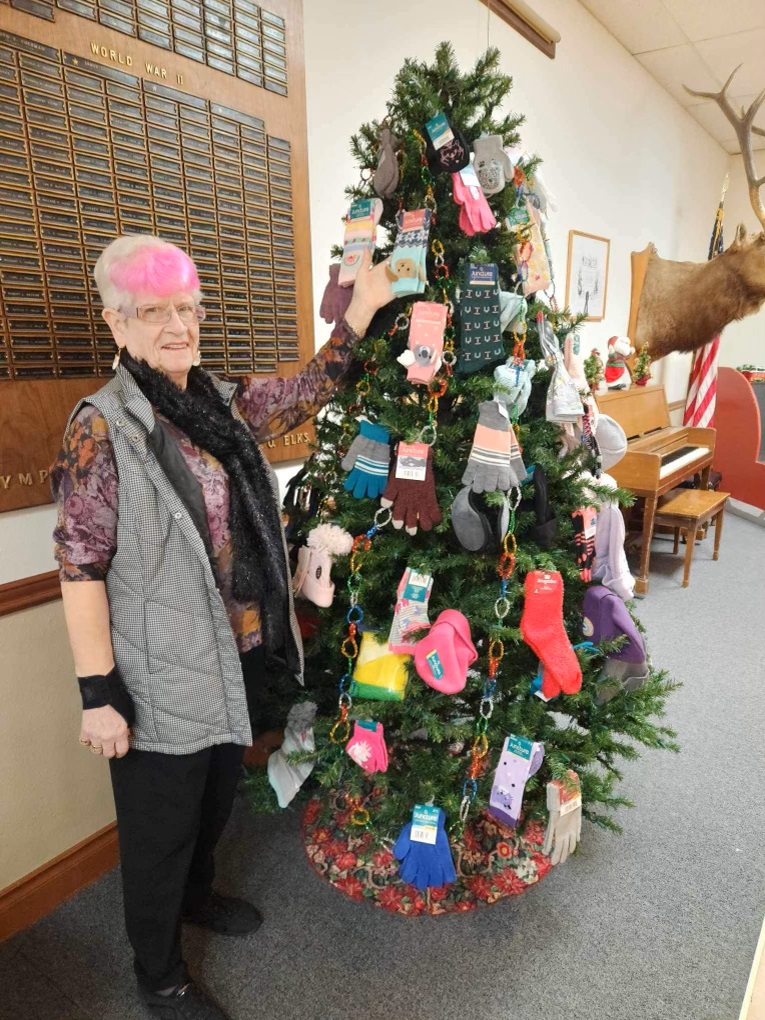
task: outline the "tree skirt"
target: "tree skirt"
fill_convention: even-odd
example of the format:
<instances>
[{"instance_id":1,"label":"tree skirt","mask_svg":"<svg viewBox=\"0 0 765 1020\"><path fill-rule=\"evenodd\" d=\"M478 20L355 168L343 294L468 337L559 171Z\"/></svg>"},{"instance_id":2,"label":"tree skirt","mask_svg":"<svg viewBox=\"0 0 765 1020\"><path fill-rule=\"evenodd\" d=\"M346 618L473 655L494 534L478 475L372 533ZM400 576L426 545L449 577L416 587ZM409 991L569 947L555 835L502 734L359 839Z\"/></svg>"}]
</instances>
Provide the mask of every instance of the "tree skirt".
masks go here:
<instances>
[{"instance_id":1,"label":"tree skirt","mask_svg":"<svg viewBox=\"0 0 765 1020\"><path fill-rule=\"evenodd\" d=\"M306 807L303 823L303 835L307 856L315 871L336 888L354 900L369 902L388 911L411 916L426 914L436 915L469 911L521 893L542 879L551 868L550 858L542 853L545 826L535 821L526 822L519 833L501 824L485 811L468 823L462 836L451 840L457 878L454 883L422 892L398 878L398 864L389 849L381 848L370 831L351 825L349 809L334 807L328 821L322 817L324 803L315 796Z\"/></svg>"}]
</instances>

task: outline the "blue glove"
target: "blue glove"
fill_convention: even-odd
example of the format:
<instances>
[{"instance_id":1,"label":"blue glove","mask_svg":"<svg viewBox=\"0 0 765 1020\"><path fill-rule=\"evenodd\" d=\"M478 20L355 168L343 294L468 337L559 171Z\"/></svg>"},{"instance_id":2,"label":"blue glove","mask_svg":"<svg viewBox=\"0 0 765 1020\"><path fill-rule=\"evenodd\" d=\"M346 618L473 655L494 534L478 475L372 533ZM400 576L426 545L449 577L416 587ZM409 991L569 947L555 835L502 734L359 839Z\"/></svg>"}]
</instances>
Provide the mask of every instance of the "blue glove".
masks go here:
<instances>
[{"instance_id":1,"label":"blue glove","mask_svg":"<svg viewBox=\"0 0 765 1020\"><path fill-rule=\"evenodd\" d=\"M362 418L359 434L354 440L348 452L341 462L343 469L350 472L344 483L345 491L351 491L356 498L367 497L377 499L383 491L387 483L390 459L389 431L384 427Z\"/></svg>"},{"instance_id":2,"label":"blue glove","mask_svg":"<svg viewBox=\"0 0 765 1020\"><path fill-rule=\"evenodd\" d=\"M393 854L402 863L399 872L401 878L421 891L429 887L438 888L457 879L448 838L445 831L445 814L440 808L436 841L434 845L411 840L411 822L405 825L394 846Z\"/></svg>"}]
</instances>

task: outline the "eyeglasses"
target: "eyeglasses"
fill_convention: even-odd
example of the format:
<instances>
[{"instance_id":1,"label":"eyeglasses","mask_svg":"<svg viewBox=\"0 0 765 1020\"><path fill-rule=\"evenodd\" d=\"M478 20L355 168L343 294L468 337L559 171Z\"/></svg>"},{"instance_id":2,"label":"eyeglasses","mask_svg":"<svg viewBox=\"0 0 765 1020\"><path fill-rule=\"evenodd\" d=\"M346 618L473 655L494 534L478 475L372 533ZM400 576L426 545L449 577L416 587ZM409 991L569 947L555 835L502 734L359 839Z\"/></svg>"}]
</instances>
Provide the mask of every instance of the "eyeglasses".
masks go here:
<instances>
[{"instance_id":1,"label":"eyeglasses","mask_svg":"<svg viewBox=\"0 0 765 1020\"><path fill-rule=\"evenodd\" d=\"M167 324L171 320L174 309L181 321L186 325L204 322L206 314L204 307L190 303L184 303L177 306L170 304L147 305L139 307L125 308L120 309L124 315L130 318L135 318L150 324Z\"/></svg>"}]
</instances>

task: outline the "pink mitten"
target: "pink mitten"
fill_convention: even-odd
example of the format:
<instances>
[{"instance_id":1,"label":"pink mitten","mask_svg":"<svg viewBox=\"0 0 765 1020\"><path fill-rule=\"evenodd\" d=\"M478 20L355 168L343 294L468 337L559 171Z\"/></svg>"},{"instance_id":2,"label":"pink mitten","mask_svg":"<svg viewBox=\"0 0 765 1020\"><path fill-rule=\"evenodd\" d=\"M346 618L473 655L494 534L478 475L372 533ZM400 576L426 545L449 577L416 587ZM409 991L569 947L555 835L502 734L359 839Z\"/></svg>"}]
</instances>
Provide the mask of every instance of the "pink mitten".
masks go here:
<instances>
[{"instance_id":1,"label":"pink mitten","mask_svg":"<svg viewBox=\"0 0 765 1020\"><path fill-rule=\"evenodd\" d=\"M469 165L459 172L452 174L453 190L453 197L456 204L461 207L459 217L459 227L468 236L486 232L494 228L497 222L481 188L473 167Z\"/></svg>"},{"instance_id":2,"label":"pink mitten","mask_svg":"<svg viewBox=\"0 0 765 1020\"><path fill-rule=\"evenodd\" d=\"M458 610L443 610L429 632L414 648L414 663L419 676L430 686L441 693L454 694L465 688L468 669L477 658L477 652L472 642L468 619Z\"/></svg>"},{"instance_id":3,"label":"pink mitten","mask_svg":"<svg viewBox=\"0 0 765 1020\"><path fill-rule=\"evenodd\" d=\"M388 759L387 748L385 744L383 724L378 722L362 720L357 720L354 724L354 731L346 747L346 752L368 775L377 772L386 772L388 767Z\"/></svg>"},{"instance_id":4,"label":"pink mitten","mask_svg":"<svg viewBox=\"0 0 765 1020\"><path fill-rule=\"evenodd\" d=\"M338 282L340 266L337 262L329 266L329 280L324 291L320 307L320 314L323 320L330 325L338 323L344 317L353 295L353 287L341 287Z\"/></svg>"}]
</instances>

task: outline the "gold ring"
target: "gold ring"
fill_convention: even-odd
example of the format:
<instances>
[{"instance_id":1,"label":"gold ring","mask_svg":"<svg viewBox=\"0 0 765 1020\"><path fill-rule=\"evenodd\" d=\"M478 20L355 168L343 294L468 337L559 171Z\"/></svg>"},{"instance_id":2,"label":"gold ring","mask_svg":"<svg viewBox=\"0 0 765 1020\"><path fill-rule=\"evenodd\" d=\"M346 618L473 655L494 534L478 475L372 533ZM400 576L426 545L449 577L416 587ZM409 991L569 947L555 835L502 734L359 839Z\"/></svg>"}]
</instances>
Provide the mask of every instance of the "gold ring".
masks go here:
<instances>
[{"instance_id":1,"label":"gold ring","mask_svg":"<svg viewBox=\"0 0 765 1020\"><path fill-rule=\"evenodd\" d=\"M96 754L103 753L103 747L101 746L97 746L91 745L91 751Z\"/></svg>"},{"instance_id":2,"label":"gold ring","mask_svg":"<svg viewBox=\"0 0 765 1020\"><path fill-rule=\"evenodd\" d=\"M79 742L84 746L89 746L91 745L91 741L86 739L80 738L79 737Z\"/></svg>"}]
</instances>

